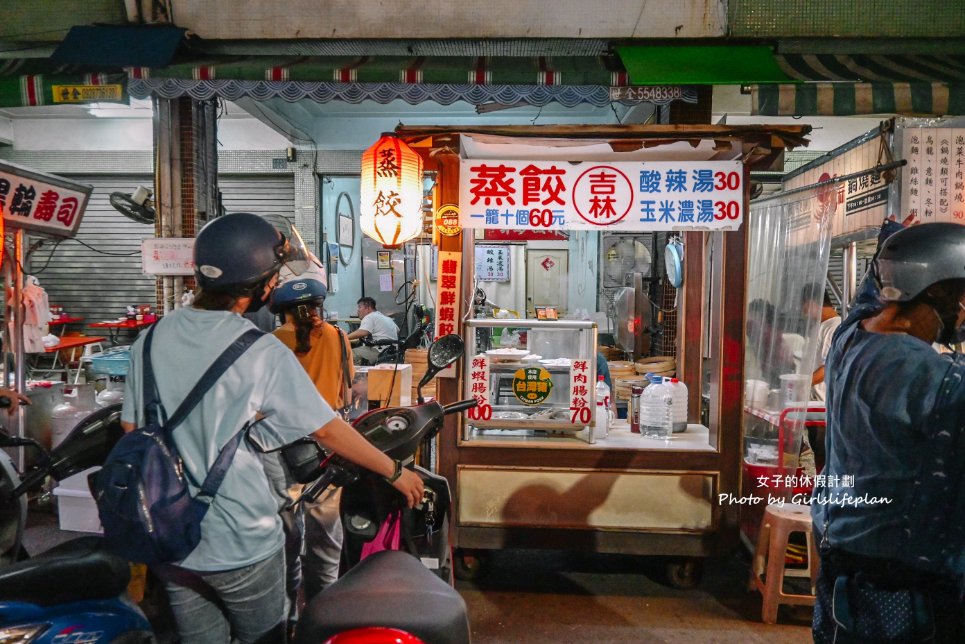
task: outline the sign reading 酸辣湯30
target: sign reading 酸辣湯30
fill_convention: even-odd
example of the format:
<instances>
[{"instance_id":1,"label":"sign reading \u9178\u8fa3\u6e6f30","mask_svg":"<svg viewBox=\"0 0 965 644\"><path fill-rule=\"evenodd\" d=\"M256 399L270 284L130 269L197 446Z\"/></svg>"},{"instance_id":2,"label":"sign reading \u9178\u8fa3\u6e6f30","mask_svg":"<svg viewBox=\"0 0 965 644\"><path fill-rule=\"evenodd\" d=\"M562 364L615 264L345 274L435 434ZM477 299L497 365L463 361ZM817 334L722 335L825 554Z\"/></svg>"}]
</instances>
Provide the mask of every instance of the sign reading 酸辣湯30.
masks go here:
<instances>
[{"instance_id":1,"label":"sign reading \u9178\u8fa3\u6e6f30","mask_svg":"<svg viewBox=\"0 0 965 644\"><path fill-rule=\"evenodd\" d=\"M743 166L741 161L617 162L520 161L463 159L460 163L460 224L466 228L545 230L606 230L629 231L665 230L735 230L742 224L744 210L744 185Z\"/></svg>"}]
</instances>

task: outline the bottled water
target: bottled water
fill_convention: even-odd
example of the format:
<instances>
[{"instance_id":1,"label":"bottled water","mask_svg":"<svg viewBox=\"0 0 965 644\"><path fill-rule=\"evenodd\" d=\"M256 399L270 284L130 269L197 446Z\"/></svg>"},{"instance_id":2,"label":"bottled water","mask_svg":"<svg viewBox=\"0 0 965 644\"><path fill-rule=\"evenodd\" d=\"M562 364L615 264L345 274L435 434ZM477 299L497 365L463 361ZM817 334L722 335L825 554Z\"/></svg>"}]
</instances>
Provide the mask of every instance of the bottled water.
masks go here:
<instances>
[{"instance_id":1,"label":"bottled water","mask_svg":"<svg viewBox=\"0 0 965 644\"><path fill-rule=\"evenodd\" d=\"M608 435L610 422L611 396L610 389L602 375L598 375L598 380L596 386L596 428L602 438L606 438Z\"/></svg>"},{"instance_id":2,"label":"bottled water","mask_svg":"<svg viewBox=\"0 0 965 644\"><path fill-rule=\"evenodd\" d=\"M670 389L673 401L672 428L673 433L685 432L687 428L688 416L688 390L685 384L676 378L670 378L669 383ZM668 383L665 379L665 385Z\"/></svg>"},{"instance_id":3,"label":"bottled water","mask_svg":"<svg viewBox=\"0 0 965 644\"><path fill-rule=\"evenodd\" d=\"M647 376L651 381L650 385L645 388L641 402L641 434L647 438L665 440L670 438L672 431L673 398L669 381L664 385L664 378L657 376Z\"/></svg>"}]
</instances>

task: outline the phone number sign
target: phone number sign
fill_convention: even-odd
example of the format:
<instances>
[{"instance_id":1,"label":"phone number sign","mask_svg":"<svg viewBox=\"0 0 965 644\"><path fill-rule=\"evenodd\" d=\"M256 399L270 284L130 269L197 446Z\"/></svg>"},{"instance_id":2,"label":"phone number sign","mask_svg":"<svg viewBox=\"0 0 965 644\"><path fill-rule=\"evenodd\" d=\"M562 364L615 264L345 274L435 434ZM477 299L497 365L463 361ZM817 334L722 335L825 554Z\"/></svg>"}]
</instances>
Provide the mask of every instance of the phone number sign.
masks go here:
<instances>
[{"instance_id":1,"label":"phone number sign","mask_svg":"<svg viewBox=\"0 0 965 644\"><path fill-rule=\"evenodd\" d=\"M744 176L742 162L736 161L624 162L511 161L462 159L460 165L460 224L466 228L534 230L608 230L629 231L670 230L735 230L742 224L744 213Z\"/></svg>"}]
</instances>

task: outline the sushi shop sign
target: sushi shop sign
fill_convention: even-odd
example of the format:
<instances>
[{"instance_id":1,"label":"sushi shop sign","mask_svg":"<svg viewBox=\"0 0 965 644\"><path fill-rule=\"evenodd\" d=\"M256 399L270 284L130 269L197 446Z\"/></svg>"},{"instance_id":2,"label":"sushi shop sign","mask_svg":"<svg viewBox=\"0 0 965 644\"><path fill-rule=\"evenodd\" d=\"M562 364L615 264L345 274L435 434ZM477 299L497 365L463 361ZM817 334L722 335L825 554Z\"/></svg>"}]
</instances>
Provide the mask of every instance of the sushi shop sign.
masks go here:
<instances>
[{"instance_id":1,"label":"sushi shop sign","mask_svg":"<svg viewBox=\"0 0 965 644\"><path fill-rule=\"evenodd\" d=\"M73 182L57 176L32 170L7 162L0 162L0 205L5 226L22 229L32 233L64 238L74 237L79 227L93 187Z\"/></svg>"},{"instance_id":2,"label":"sushi shop sign","mask_svg":"<svg viewBox=\"0 0 965 644\"><path fill-rule=\"evenodd\" d=\"M744 173L741 161L661 161L577 162L461 159L460 164L460 224L467 228L543 231L578 230L641 231L684 230L737 230L742 223L744 214Z\"/></svg>"}]
</instances>

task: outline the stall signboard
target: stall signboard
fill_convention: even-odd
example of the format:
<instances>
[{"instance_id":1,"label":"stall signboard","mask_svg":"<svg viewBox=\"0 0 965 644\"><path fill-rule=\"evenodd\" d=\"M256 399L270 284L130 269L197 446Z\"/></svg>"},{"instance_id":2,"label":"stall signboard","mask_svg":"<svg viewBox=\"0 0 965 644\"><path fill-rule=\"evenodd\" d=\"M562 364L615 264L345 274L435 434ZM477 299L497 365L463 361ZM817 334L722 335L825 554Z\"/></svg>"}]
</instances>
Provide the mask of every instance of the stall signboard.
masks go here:
<instances>
[{"instance_id":1,"label":"stall signboard","mask_svg":"<svg viewBox=\"0 0 965 644\"><path fill-rule=\"evenodd\" d=\"M508 282L511 278L511 248L504 245L476 245L475 250L475 276L480 281Z\"/></svg>"},{"instance_id":2,"label":"stall signboard","mask_svg":"<svg viewBox=\"0 0 965 644\"><path fill-rule=\"evenodd\" d=\"M904 216L913 216L920 222L951 222L965 224L965 128L939 127L905 127L902 131L902 154L908 163L902 170L901 195L901 211Z\"/></svg>"},{"instance_id":3,"label":"stall signboard","mask_svg":"<svg viewBox=\"0 0 965 644\"><path fill-rule=\"evenodd\" d=\"M142 271L147 275L186 276L193 275L195 266L193 258L194 238L145 238L141 245Z\"/></svg>"},{"instance_id":4,"label":"stall signboard","mask_svg":"<svg viewBox=\"0 0 965 644\"><path fill-rule=\"evenodd\" d=\"M477 406L468 410L466 415L472 420L491 420L492 414L491 393L489 387L490 377L488 357L483 353L472 357L467 382L467 398L474 398L477 402Z\"/></svg>"},{"instance_id":5,"label":"stall signboard","mask_svg":"<svg viewBox=\"0 0 965 644\"><path fill-rule=\"evenodd\" d=\"M93 190L92 186L81 184L53 175L32 170L7 162L0 162L0 209L6 226L23 229L32 233L62 238L75 237L90 196Z\"/></svg>"},{"instance_id":6,"label":"stall signboard","mask_svg":"<svg viewBox=\"0 0 965 644\"><path fill-rule=\"evenodd\" d=\"M594 416L593 412L595 408L595 385L591 384L590 379L591 373L589 360L572 360L570 368L570 424L585 425L590 425Z\"/></svg>"},{"instance_id":7,"label":"stall signboard","mask_svg":"<svg viewBox=\"0 0 965 644\"><path fill-rule=\"evenodd\" d=\"M436 304L437 312L435 324L435 338L454 333L461 332L458 315L461 289L460 285L462 253L441 250L438 254L438 274L436 296Z\"/></svg>"},{"instance_id":8,"label":"stall signboard","mask_svg":"<svg viewBox=\"0 0 965 644\"><path fill-rule=\"evenodd\" d=\"M861 237L863 231L876 230L888 213L889 184L882 173L867 172L842 181L828 183L818 188L817 199L809 205L812 211L805 216L809 221L831 217L831 237L840 239L855 235ZM827 156L800 168L788 175L783 182L783 190L790 190L825 182L848 175L855 175L875 168L881 155L881 141L877 130L873 130L831 152ZM795 228L804 228L801 220Z\"/></svg>"},{"instance_id":9,"label":"stall signboard","mask_svg":"<svg viewBox=\"0 0 965 644\"><path fill-rule=\"evenodd\" d=\"M744 173L741 161L615 162L582 162L461 159L460 164L460 224L467 228L554 231L571 230L644 231L683 230L736 230L742 224L744 213Z\"/></svg>"}]
</instances>

